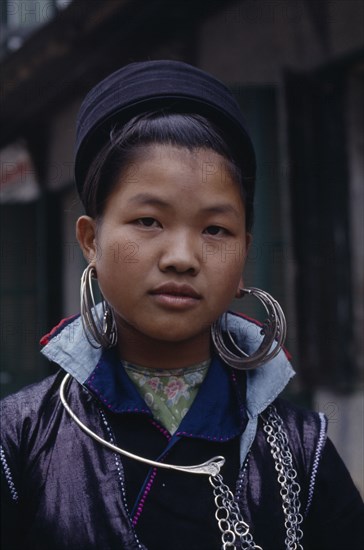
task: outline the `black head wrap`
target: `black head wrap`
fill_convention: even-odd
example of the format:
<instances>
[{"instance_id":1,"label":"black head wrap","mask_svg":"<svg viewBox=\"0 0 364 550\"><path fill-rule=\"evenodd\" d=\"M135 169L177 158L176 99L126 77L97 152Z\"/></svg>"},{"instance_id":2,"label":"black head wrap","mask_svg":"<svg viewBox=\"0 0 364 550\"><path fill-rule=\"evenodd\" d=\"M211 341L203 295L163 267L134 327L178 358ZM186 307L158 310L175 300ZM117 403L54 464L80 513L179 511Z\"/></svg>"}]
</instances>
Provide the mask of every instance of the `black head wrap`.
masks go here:
<instances>
[{"instance_id":1,"label":"black head wrap","mask_svg":"<svg viewBox=\"0 0 364 550\"><path fill-rule=\"evenodd\" d=\"M107 141L112 123L123 124L138 114L161 109L172 112L200 114L209 119L230 136L244 173L244 185L248 200L252 202L254 191L255 169L255 154L240 108L230 90L221 82L209 74L186 63L169 60L156 60L129 64L113 73L96 85L88 94L81 105L77 122L77 130L75 160L75 175L78 191L81 193L87 171L95 155Z\"/></svg>"}]
</instances>

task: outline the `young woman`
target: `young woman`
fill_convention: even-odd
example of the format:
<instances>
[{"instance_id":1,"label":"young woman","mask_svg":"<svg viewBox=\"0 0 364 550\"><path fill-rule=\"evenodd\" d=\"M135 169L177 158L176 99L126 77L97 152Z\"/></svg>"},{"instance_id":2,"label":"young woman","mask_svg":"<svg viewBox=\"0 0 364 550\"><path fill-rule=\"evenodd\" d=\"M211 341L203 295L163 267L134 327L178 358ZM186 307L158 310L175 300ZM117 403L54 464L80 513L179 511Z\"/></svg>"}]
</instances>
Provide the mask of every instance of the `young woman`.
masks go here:
<instances>
[{"instance_id":1,"label":"young woman","mask_svg":"<svg viewBox=\"0 0 364 550\"><path fill-rule=\"evenodd\" d=\"M242 273L251 237L255 171L254 151L239 109L229 90L213 77L187 64L171 61L154 61L127 65L98 84L85 99L78 118L75 167L76 181L86 214L77 221L77 237L88 264L81 282L81 315L64 320L42 340L43 353L60 367L59 373L4 400L2 405L3 543L3 549L85 549L212 550L221 548L341 550L361 548L362 502L340 458L326 436L326 419L320 414L302 411L277 398L294 373L282 348L286 321L278 303L264 291L244 288ZM232 298L253 294L266 307L267 319L263 326L227 311ZM95 306L94 287L97 283L104 299Z\"/></svg>"}]
</instances>

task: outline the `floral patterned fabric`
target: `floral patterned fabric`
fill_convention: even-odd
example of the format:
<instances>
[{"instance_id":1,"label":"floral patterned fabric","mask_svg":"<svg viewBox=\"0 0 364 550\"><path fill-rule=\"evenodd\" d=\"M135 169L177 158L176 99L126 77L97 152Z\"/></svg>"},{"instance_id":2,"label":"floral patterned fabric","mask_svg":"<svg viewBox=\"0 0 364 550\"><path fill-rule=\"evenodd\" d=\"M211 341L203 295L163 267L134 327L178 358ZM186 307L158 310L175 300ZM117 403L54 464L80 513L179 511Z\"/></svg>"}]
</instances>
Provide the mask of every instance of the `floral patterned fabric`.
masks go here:
<instances>
[{"instance_id":1,"label":"floral patterned fabric","mask_svg":"<svg viewBox=\"0 0 364 550\"><path fill-rule=\"evenodd\" d=\"M182 420L192 404L207 373L211 361L207 360L192 366L181 369L163 370L165 369L152 369L130 364L126 362L122 362L126 372L135 385L156 419L172 434L176 431Z\"/></svg>"}]
</instances>

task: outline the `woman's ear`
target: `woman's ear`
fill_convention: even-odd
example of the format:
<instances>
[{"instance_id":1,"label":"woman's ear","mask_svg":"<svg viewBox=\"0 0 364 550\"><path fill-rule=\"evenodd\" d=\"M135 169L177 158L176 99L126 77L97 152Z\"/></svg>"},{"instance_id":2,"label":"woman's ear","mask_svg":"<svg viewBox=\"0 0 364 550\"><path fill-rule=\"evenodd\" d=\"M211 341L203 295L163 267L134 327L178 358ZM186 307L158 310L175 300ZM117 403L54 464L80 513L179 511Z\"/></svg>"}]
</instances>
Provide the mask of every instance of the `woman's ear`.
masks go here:
<instances>
[{"instance_id":1,"label":"woman's ear","mask_svg":"<svg viewBox=\"0 0 364 550\"><path fill-rule=\"evenodd\" d=\"M77 220L76 225L76 236L84 256L85 260L89 263L96 259L96 255L97 250L96 243L96 223L94 219L89 216L83 215Z\"/></svg>"},{"instance_id":2,"label":"woman's ear","mask_svg":"<svg viewBox=\"0 0 364 550\"><path fill-rule=\"evenodd\" d=\"M244 263L243 268L252 242L252 234L250 233L246 233L245 242L245 252ZM240 298L241 294L240 289L244 289L244 284L243 275L241 275L235 295L236 298Z\"/></svg>"},{"instance_id":3,"label":"woman's ear","mask_svg":"<svg viewBox=\"0 0 364 550\"><path fill-rule=\"evenodd\" d=\"M235 294L235 298L240 298L241 296L240 289L243 289L244 287L244 285L243 276L241 276L239 281L237 289Z\"/></svg>"}]
</instances>

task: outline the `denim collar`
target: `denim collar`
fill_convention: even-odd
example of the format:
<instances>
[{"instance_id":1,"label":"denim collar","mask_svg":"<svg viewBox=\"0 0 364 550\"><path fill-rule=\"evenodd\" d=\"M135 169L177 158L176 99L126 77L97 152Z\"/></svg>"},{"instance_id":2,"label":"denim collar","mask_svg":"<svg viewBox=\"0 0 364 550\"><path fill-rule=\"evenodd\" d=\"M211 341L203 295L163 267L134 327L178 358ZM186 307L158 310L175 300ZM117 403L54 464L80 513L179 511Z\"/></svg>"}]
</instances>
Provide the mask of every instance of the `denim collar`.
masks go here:
<instances>
[{"instance_id":1,"label":"denim collar","mask_svg":"<svg viewBox=\"0 0 364 550\"><path fill-rule=\"evenodd\" d=\"M114 352L110 350L103 353L101 349L94 349L87 340L84 334L81 321L79 315L64 320L40 341L43 346L42 353L50 360L56 363L83 385L90 387L90 382L95 373L94 381L98 380L98 366L113 363L112 356ZM248 418L255 418L280 394L294 374L292 367L284 351L281 351L276 357L254 370L246 372L246 400L245 407ZM229 330L235 334L240 346L244 347L247 353L251 353L258 347L262 337L260 333L261 328L254 322L231 312L228 316ZM214 384L225 383L225 378L214 377L218 366L221 373L231 372L217 356L212 362L210 369L211 373L206 377L204 386L211 390L209 396L207 389L205 399L201 401L203 407L209 406L209 397L217 392L221 393L221 387L213 388ZM126 402L151 414L151 413L130 380L123 385L124 397L129 398ZM98 398L104 403L101 393L106 393L105 400L110 399L111 406L117 406L117 402L112 400L103 384L97 386L99 393ZM201 408L200 400L196 399L191 408L195 412L201 416L206 416L206 408ZM187 416L179 428L188 434ZM115 377L116 373L110 372L108 376ZM205 392L201 386L200 392L203 396Z\"/></svg>"}]
</instances>

